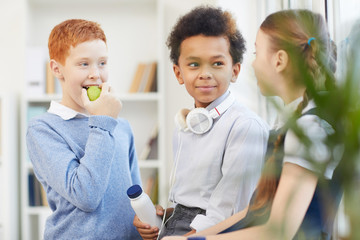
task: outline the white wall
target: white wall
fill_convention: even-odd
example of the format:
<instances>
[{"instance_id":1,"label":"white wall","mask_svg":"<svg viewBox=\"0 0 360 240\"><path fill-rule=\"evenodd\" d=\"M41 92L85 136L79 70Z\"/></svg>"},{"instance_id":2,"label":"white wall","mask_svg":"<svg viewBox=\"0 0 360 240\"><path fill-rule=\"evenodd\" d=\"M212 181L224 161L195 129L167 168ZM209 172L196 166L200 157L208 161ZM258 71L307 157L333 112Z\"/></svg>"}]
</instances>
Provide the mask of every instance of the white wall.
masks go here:
<instances>
[{"instance_id":1,"label":"white wall","mask_svg":"<svg viewBox=\"0 0 360 240\"><path fill-rule=\"evenodd\" d=\"M274 119L274 115L269 115L267 111L268 106L267 101L261 94L257 86L257 81L252 67L252 63L255 57L254 53L255 49L254 46L257 32L261 23L269 13L283 9L282 0L258 0L254 1L240 0L236 1L230 0L219 0L218 5L225 10L230 11L237 20L238 27L243 36L246 41L246 46L247 50L244 56L244 59L238 79L236 83L231 84L230 88L234 94L235 93L238 100L254 111L261 117L270 124L271 124Z\"/></svg>"},{"instance_id":2,"label":"white wall","mask_svg":"<svg viewBox=\"0 0 360 240\"><path fill-rule=\"evenodd\" d=\"M348 36L352 27L358 19L360 21L360 16L359 12L360 6L360 0L330 0L330 19L331 24L330 29L332 33L334 39L338 44Z\"/></svg>"},{"instance_id":3,"label":"white wall","mask_svg":"<svg viewBox=\"0 0 360 240\"><path fill-rule=\"evenodd\" d=\"M25 62L25 27L24 23L25 11L25 0L14 0L8 1L4 0L0 0L0 27L1 31L0 42L0 87L1 91L11 92L17 95L22 92L24 84L23 85Z\"/></svg>"}]
</instances>

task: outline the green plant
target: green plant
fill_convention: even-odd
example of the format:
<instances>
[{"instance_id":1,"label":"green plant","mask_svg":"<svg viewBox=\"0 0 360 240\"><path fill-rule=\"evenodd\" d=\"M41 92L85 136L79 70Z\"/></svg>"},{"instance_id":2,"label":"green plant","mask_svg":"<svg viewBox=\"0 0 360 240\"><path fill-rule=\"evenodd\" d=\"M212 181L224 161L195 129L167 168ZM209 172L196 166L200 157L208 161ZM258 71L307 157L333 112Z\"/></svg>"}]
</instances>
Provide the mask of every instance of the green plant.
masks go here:
<instances>
[{"instance_id":1,"label":"green plant","mask_svg":"<svg viewBox=\"0 0 360 240\"><path fill-rule=\"evenodd\" d=\"M310 76L306 74L305 66L298 65L303 69L305 83L309 94L313 99L317 107L317 112L320 117L325 120L332 126L334 133L330 135L326 141L326 145L331 152L332 157L332 161L339 161L338 168L340 175L340 181L344 191L343 194L345 213L349 219L350 227L349 236L344 236L348 239L360 239L360 231L359 227L360 221L360 210L359 206L360 198L360 48L357 46L360 41L360 33L352 38L353 45L349 46L346 64L346 74L339 79L335 79L331 70L326 68L327 59L319 59L322 68L326 70L326 78L328 83L326 92L317 91ZM296 120L298 116L294 116L288 125L297 135L309 150L311 142L302 129L296 125ZM331 164L331 160L318 166L321 169L325 169L327 164ZM312 160L309 151L307 155L310 161Z\"/></svg>"}]
</instances>

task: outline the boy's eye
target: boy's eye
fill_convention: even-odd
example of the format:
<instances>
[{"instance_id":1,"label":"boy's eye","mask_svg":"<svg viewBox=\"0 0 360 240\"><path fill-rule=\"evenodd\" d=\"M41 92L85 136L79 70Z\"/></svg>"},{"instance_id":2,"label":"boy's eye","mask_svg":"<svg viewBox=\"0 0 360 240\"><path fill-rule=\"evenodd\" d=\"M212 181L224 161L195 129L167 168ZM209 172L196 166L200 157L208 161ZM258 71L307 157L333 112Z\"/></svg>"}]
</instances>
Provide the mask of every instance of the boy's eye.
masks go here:
<instances>
[{"instance_id":1,"label":"boy's eye","mask_svg":"<svg viewBox=\"0 0 360 240\"><path fill-rule=\"evenodd\" d=\"M105 61L101 61L100 64L100 66L104 66L108 63Z\"/></svg>"},{"instance_id":2,"label":"boy's eye","mask_svg":"<svg viewBox=\"0 0 360 240\"><path fill-rule=\"evenodd\" d=\"M216 62L212 65L216 66L220 66L225 65L221 62Z\"/></svg>"},{"instance_id":3,"label":"boy's eye","mask_svg":"<svg viewBox=\"0 0 360 240\"><path fill-rule=\"evenodd\" d=\"M189 66L192 67L198 67L200 65L197 63L190 63Z\"/></svg>"},{"instance_id":4,"label":"boy's eye","mask_svg":"<svg viewBox=\"0 0 360 240\"><path fill-rule=\"evenodd\" d=\"M84 62L79 64L84 67L88 66L88 63Z\"/></svg>"}]
</instances>

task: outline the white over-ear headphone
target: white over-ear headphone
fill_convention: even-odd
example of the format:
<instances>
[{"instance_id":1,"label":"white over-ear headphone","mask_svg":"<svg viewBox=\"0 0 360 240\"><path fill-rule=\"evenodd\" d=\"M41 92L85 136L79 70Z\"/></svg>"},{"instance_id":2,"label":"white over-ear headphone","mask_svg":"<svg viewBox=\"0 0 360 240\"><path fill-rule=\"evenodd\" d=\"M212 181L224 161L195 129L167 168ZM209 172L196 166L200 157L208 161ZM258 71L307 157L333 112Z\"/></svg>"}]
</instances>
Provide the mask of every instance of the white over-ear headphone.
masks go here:
<instances>
[{"instance_id":1,"label":"white over-ear headphone","mask_svg":"<svg viewBox=\"0 0 360 240\"><path fill-rule=\"evenodd\" d=\"M213 123L213 119L217 118L223 113L234 103L235 99L231 93L230 93L225 100L216 107L210 110L210 111L205 108L195 108L192 110L186 109L182 109L176 114L175 118L175 122L178 127L184 131L190 131L196 134L201 134L205 133L211 129Z\"/></svg>"}]
</instances>

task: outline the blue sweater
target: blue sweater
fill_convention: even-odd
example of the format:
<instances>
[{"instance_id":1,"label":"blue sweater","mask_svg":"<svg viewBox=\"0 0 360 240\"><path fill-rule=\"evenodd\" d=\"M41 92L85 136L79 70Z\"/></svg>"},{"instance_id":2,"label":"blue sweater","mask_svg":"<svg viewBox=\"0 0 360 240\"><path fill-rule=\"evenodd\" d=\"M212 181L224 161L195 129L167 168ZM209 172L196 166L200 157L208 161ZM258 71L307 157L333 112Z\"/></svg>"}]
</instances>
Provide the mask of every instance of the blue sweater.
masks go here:
<instances>
[{"instance_id":1,"label":"blue sweater","mask_svg":"<svg viewBox=\"0 0 360 240\"><path fill-rule=\"evenodd\" d=\"M46 222L44 239L111 239L132 240L141 239L133 224L134 213L126 193L127 188L134 184L140 184L139 171L134 146L132 131L127 121L122 119L115 119L105 116L77 117L65 120L54 114L47 113L34 119L29 123L27 134L27 145L29 156L34 168L34 173L45 189L49 205L53 212Z\"/></svg>"}]
</instances>

